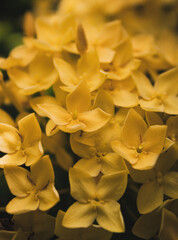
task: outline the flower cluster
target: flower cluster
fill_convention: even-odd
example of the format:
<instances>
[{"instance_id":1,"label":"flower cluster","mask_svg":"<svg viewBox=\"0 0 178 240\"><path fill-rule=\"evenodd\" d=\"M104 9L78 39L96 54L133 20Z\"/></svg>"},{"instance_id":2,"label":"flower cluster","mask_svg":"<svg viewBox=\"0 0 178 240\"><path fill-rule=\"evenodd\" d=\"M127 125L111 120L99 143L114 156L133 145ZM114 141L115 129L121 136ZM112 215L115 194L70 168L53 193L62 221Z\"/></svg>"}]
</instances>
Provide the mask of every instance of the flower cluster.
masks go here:
<instances>
[{"instance_id":1,"label":"flower cluster","mask_svg":"<svg viewBox=\"0 0 178 240\"><path fill-rule=\"evenodd\" d=\"M161 10L165 1L129 0L130 1L106 0L61 0L56 13L40 14L34 19L31 15L25 18L23 44L12 50L7 58L0 58L0 68L7 78L6 80L0 72L0 152L0 175L4 177L10 191L15 197L7 200L5 211L13 216L10 229L0 225L0 239L27 240L48 240L55 236L59 239L107 240L112 239L112 233L118 234L128 232L127 218L133 217L134 225L132 231L136 236L146 239L156 236L161 240L176 240L178 220L178 174L177 170L178 148L178 41L174 28L174 18L163 27ZM69 189L62 189L62 179L57 172L57 168L68 173ZM13 117L9 115L8 107L14 105ZM67 195L71 200L61 207ZM176 6L176 1L166 1L172 6ZM144 12L145 16L140 16L139 9ZM152 13L150 6L155 9ZM154 20L157 26L152 25ZM136 203L137 209L133 208Z\"/></svg>"}]
</instances>

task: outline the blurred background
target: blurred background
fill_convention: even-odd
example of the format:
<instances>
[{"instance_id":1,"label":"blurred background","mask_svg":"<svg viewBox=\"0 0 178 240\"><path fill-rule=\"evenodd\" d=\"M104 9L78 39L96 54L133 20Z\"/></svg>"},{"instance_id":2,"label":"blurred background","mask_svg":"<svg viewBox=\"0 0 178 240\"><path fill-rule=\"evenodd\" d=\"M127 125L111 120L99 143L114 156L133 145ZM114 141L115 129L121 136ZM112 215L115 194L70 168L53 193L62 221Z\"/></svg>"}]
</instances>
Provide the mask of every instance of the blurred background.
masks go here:
<instances>
[{"instance_id":1,"label":"blurred background","mask_svg":"<svg viewBox=\"0 0 178 240\"><path fill-rule=\"evenodd\" d=\"M108 15L111 19L117 15L118 18L121 19L127 30L132 32L144 31L156 35L160 35L163 31L168 30L177 34L178 32L178 1L176 0L117 0L118 11L113 13L114 12L107 12L106 2L110 0L100 0L102 10L104 9L106 15ZM24 22L24 18L29 19L29 12L34 14L32 16L40 16L50 12L55 11L58 7L60 0L15 0L2 0L0 8L0 57L7 57L11 49L18 45L22 43L22 37L24 34L23 30ZM90 0L84 0L83 2L80 0L76 0L76 5L81 3L81 1L83 5ZM64 0L61 2L71 2L74 0ZM117 2L112 0L111 2ZM131 21L132 18L135 21Z\"/></svg>"},{"instance_id":2,"label":"blurred background","mask_svg":"<svg viewBox=\"0 0 178 240\"><path fill-rule=\"evenodd\" d=\"M34 1L19 0L13 1L15 0L3 0L2 2L1 0L0 15L0 55L4 57L7 57L11 49L20 44L21 44L22 40L23 32L23 25L22 23L25 12L30 11L32 10Z\"/></svg>"}]
</instances>

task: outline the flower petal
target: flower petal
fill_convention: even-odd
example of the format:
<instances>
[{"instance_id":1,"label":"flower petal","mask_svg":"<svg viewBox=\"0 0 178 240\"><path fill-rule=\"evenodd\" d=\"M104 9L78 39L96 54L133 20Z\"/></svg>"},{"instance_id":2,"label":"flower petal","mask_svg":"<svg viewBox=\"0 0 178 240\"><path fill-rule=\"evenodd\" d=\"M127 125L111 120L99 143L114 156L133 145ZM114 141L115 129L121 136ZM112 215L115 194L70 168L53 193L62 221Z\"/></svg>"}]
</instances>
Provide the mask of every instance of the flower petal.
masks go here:
<instances>
[{"instance_id":1,"label":"flower petal","mask_svg":"<svg viewBox=\"0 0 178 240\"><path fill-rule=\"evenodd\" d=\"M110 118L110 114L106 113L102 110L100 108L96 108L96 109L87 112L81 113L78 116L79 121L85 124L86 126L83 130L87 132L92 132L97 130L102 127L108 122Z\"/></svg>"},{"instance_id":2,"label":"flower petal","mask_svg":"<svg viewBox=\"0 0 178 240\"><path fill-rule=\"evenodd\" d=\"M34 183L35 183L38 188L38 189L42 189L47 186L46 185L50 183L54 183L54 173L52 164L48 155L44 155L40 160L35 163L31 165L31 174L30 172L29 176Z\"/></svg>"},{"instance_id":3,"label":"flower petal","mask_svg":"<svg viewBox=\"0 0 178 240\"><path fill-rule=\"evenodd\" d=\"M113 91L112 94L113 99L114 103L116 106L125 107L134 107L138 105L138 98L136 93L133 93L126 90L120 90L118 91Z\"/></svg>"},{"instance_id":4,"label":"flower petal","mask_svg":"<svg viewBox=\"0 0 178 240\"><path fill-rule=\"evenodd\" d=\"M115 21L111 21L105 24L103 28L100 32L98 38L98 44L102 46L106 46L111 49L117 47L117 46L120 42L120 41L124 39L125 33L125 32L124 28L123 28L120 20L113 20Z\"/></svg>"},{"instance_id":5,"label":"flower petal","mask_svg":"<svg viewBox=\"0 0 178 240\"><path fill-rule=\"evenodd\" d=\"M80 142L80 140L86 140L84 139L88 140L88 138L78 136L80 137L76 138L78 137L74 134L71 134L70 137L70 143L72 151L76 154L82 158L86 159L90 159L95 156L96 152L96 150L94 142L93 141L91 145L87 145L87 143ZM90 141L90 138L89 139Z\"/></svg>"},{"instance_id":6,"label":"flower petal","mask_svg":"<svg viewBox=\"0 0 178 240\"><path fill-rule=\"evenodd\" d=\"M97 157L92 157L94 158L86 159L80 159L74 166L74 168L81 169L79 170L86 171L87 168L87 173L91 175L92 177L96 177L99 173L101 169L101 164L98 160Z\"/></svg>"},{"instance_id":7,"label":"flower petal","mask_svg":"<svg viewBox=\"0 0 178 240\"><path fill-rule=\"evenodd\" d=\"M167 96L167 97L164 101L164 109L165 107L164 111L165 113L177 115L178 113L178 97L176 96Z\"/></svg>"},{"instance_id":8,"label":"flower petal","mask_svg":"<svg viewBox=\"0 0 178 240\"><path fill-rule=\"evenodd\" d=\"M162 211L162 216L160 230L159 235L159 239L164 240L168 240L166 239L172 240L176 239L178 235L178 219L176 215L172 212L164 208Z\"/></svg>"},{"instance_id":9,"label":"flower petal","mask_svg":"<svg viewBox=\"0 0 178 240\"><path fill-rule=\"evenodd\" d=\"M13 153L21 147L21 138L20 138L18 130L14 127L10 125L4 123L0 123L0 151L1 151L5 153Z\"/></svg>"},{"instance_id":10,"label":"flower petal","mask_svg":"<svg viewBox=\"0 0 178 240\"><path fill-rule=\"evenodd\" d=\"M66 106L68 111L73 113L77 112L78 113L88 111L91 105L91 97L89 89L84 81L81 82L81 83L76 86L72 92L67 95L66 100Z\"/></svg>"},{"instance_id":11,"label":"flower petal","mask_svg":"<svg viewBox=\"0 0 178 240\"><path fill-rule=\"evenodd\" d=\"M163 201L163 188L159 183L155 182L148 182L150 183L143 184L140 189L137 196L137 206L138 210L141 214L145 214L150 212L152 211L161 205Z\"/></svg>"},{"instance_id":12,"label":"flower petal","mask_svg":"<svg viewBox=\"0 0 178 240\"><path fill-rule=\"evenodd\" d=\"M46 116L45 112L38 107L38 104L58 104L55 98L50 96L40 96L42 97L37 97L30 100L30 104L34 111L38 113L40 116L44 117Z\"/></svg>"},{"instance_id":13,"label":"flower petal","mask_svg":"<svg viewBox=\"0 0 178 240\"><path fill-rule=\"evenodd\" d=\"M124 144L120 141L119 140L115 140L111 142L111 146L114 151L129 162L131 163L129 164L135 164L138 160L138 155L136 149L133 149L129 148Z\"/></svg>"},{"instance_id":14,"label":"flower petal","mask_svg":"<svg viewBox=\"0 0 178 240\"><path fill-rule=\"evenodd\" d=\"M72 119L67 125L63 126L58 126L59 129L64 132L70 133L74 133L80 130L81 130L85 129L86 125L78 120L79 119Z\"/></svg>"},{"instance_id":15,"label":"flower petal","mask_svg":"<svg viewBox=\"0 0 178 240\"><path fill-rule=\"evenodd\" d=\"M5 166L4 171L5 177L10 190L11 191L13 195L20 197L25 197L27 196L29 191L32 190L33 186L29 180L28 179L29 172L25 169L21 167L13 166Z\"/></svg>"},{"instance_id":16,"label":"flower petal","mask_svg":"<svg viewBox=\"0 0 178 240\"><path fill-rule=\"evenodd\" d=\"M124 222L122 214L120 208L120 204L113 200L108 200L107 202L98 204L97 208L97 212L98 214L96 219L99 225L105 229L112 232L124 232L125 230Z\"/></svg>"},{"instance_id":17,"label":"flower petal","mask_svg":"<svg viewBox=\"0 0 178 240\"><path fill-rule=\"evenodd\" d=\"M109 199L118 200L122 197L126 189L127 185L127 178L128 172L125 170L122 171L105 175L102 176L97 186L97 198L101 200Z\"/></svg>"},{"instance_id":18,"label":"flower petal","mask_svg":"<svg viewBox=\"0 0 178 240\"><path fill-rule=\"evenodd\" d=\"M63 108L60 106L56 104L37 104L37 106L41 109L39 110L43 111L43 115L47 116L48 117L55 123L62 126L68 124L71 119L71 115Z\"/></svg>"},{"instance_id":19,"label":"flower petal","mask_svg":"<svg viewBox=\"0 0 178 240\"><path fill-rule=\"evenodd\" d=\"M114 58L113 62L116 69L121 66L121 67L126 65L132 60L133 54L132 45L130 39L131 38L127 38L125 42L124 40L117 48L117 52Z\"/></svg>"},{"instance_id":20,"label":"flower petal","mask_svg":"<svg viewBox=\"0 0 178 240\"><path fill-rule=\"evenodd\" d=\"M71 191L71 195L77 200L81 202L86 203L90 198L90 200L95 198L96 187L96 183L94 178L91 177L88 173L81 170L77 168L71 168L69 171L69 176Z\"/></svg>"},{"instance_id":21,"label":"flower petal","mask_svg":"<svg viewBox=\"0 0 178 240\"><path fill-rule=\"evenodd\" d=\"M64 227L71 228L84 228L88 227L92 224L96 217L96 210L94 206L93 207L91 203L84 204L78 203L80 202L76 202L71 206L70 206L64 216L63 221L62 223Z\"/></svg>"},{"instance_id":22,"label":"flower petal","mask_svg":"<svg viewBox=\"0 0 178 240\"><path fill-rule=\"evenodd\" d=\"M141 107L141 108L147 111L158 112L164 112L165 108L163 103L157 98L154 98L150 100L145 100L141 99L140 98L139 103Z\"/></svg>"},{"instance_id":23,"label":"flower petal","mask_svg":"<svg viewBox=\"0 0 178 240\"><path fill-rule=\"evenodd\" d=\"M47 136L51 136L58 132L59 130L58 126L50 119L49 120L46 125L46 134Z\"/></svg>"},{"instance_id":24,"label":"flower petal","mask_svg":"<svg viewBox=\"0 0 178 240\"><path fill-rule=\"evenodd\" d=\"M95 50L91 50L82 55L77 64L77 69L78 75L82 77L83 81L85 78L86 80L91 78L98 73L100 69L100 65L99 61L98 56Z\"/></svg>"},{"instance_id":25,"label":"flower petal","mask_svg":"<svg viewBox=\"0 0 178 240\"><path fill-rule=\"evenodd\" d=\"M166 138L167 126L165 125L153 125L155 126L150 126L146 131L144 135L142 140L142 144L144 151L148 152L152 152L155 153L160 154L163 148Z\"/></svg>"},{"instance_id":26,"label":"flower petal","mask_svg":"<svg viewBox=\"0 0 178 240\"><path fill-rule=\"evenodd\" d=\"M53 207L60 199L59 195L56 189L55 188L53 182L52 184L48 184L48 186L42 190L38 192L39 204L39 208L41 211L45 211Z\"/></svg>"},{"instance_id":27,"label":"flower petal","mask_svg":"<svg viewBox=\"0 0 178 240\"><path fill-rule=\"evenodd\" d=\"M110 240L112 235L113 234L107 231L102 228L98 227L98 224L95 228L95 226L91 226L87 228L82 228L72 229L66 228L62 226L62 221L65 213L63 211L59 210L56 218L55 233L59 238L67 240L71 239L71 235L73 240L79 240L77 239L84 240L96 240L100 239L105 240Z\"/></svg>"},{"instance_id":28,"label":"flower petal","mask_svg":"<svg viewBox=\"0 0 178 240\"><path fill-rule=\"evenodd\" d=\"M106 154L103 158L102 156L101 163L101 171L105 176L105 174L109 174L120 171L124 170L128 170L127 169L124 159L121 157L116 153L111 152L111 153Z\"/></svg>"},{"instance_id":29,"label":"flower petal","mask_svg":"<svg viewBox=\"0 0 178 240\"><path fill-rule=\"evenodd\" d=\"M30 211L33 211L37 209L39 205L39 200L35 198L35 195L33 194L31 194L26 197L20 198L17 197L12 199L8 204L6 207L6 211L10 214L21 214L26 213Z\"/></svg>"},{"instance_id":30,"label":"flower petal","mask_svg":"<svg viewBox=\"0 0 178 240\"><path fill-rule=\"evenodd\" d=\"M155 211L147 214L145 214L138 218L138 219L134 225L132 230L133 234L141 238L145 239L149 239L153 237L158 231L161 219L161 216L159 211Z\"/></svg>"},{"instance_id":31,"label":"flower petal","mask_svg":"<svg viewBox=\"0 0 178 240\"><path fill-rule=\"evenodd\" d=\"M163 188L164 194L165 194L170 197L176 199L178 199L178 172L174 172L173 171L169 172L164 175L163 182Z\"/></svg>"},{"instance_id":32,"label":"flower petal","mask_svg":"<svg viewBox=\"0 0 178 240\"><path fill-rule=\"evenodd\" d=\"M159 154L151 152L144 152L144 151L140 153L136 153L138 154L138 161L136 163L132 164L132 166L134 169L141 170L147 170L152 169L155 165L159 156Z\"/></svg>"},{"instance_id":33,"label":"flower petal","mask_svg":"<svg viewBox=\"0 0 178 240\"><path fill-rule=\"evenodd\" d=\"M142 72L137 71L133 71L132 74L131 74L134 81L138 90L140 96L145 99L150 99L150 98L153 94L154 93L154 89L149 80Z\"/></svg>"},{"instance_id":34,"label":"flower petal","mask_svg":"<svg viewBox=\"0 0 178 240\"><path fill-rule=\"evenodd\" d=\"M25 165L28 166L32 165L34 163L40 159L44 152L42 146L41 141L39 142L37 142L33 145L29 147L28 147L25 149L26 161Z\"/></svg>"},{"instance_id":35,"label":"flower petal","mask_svg":"<svg viewBox=\"0 0 178 240\"><path fill-rule=\"evenodd\" d=\"M114 115L115 110L113 101L111 95L102 89L99 89L97 94L95 98L94 104L93 105L93 109L98 108L99 108L108 113L112 115Z\"/></svg>"},{"instance_id":36,"label":"flower petal","mask_svg":"<svg viewBox=\"0 0 178 240\"><path fill-rule=\"evenodd\" d=\"M13 68L8 70L8 75L13 82L21 89L23 89L28 88L28 87L33 85L34 83L33 79L32 78L26 71L18 69L19 68Z\"/></svg>"},{"instance_id":37,"label":"flower petal","mask_svg":"<svg viewBox=\"0 0 178 240\"><path fill-rule=\"evenodd\" d=\"M176 95L178 92L178 85L177 81L178 77L178 67L175 67L165 72L160 75L159 76L155 84L155 88L160 91L165 92L169 95Z\"/></svg>"},{"instance_id":38,"label":"flower petal","mask_svg":"<svg viewBox=\"0 0 178 240\"><path fill-rule=\"evenodd\" d=\"M30 114L18 121L19 131L23 139L23 146L25 147L31 145L32 145L40 140L41 140L41 129L39 124L36 118L34 113L33 113L31 114Z\"/></svg>"},{"instance_id":39,"label":"flower petal","mask_svg":"<svg viewBox=\"0 0 178 240\"><path fill-rule=\"evenodd\" d=\"M121 134L121 138L123 142L126 146L131 147L137 147L140 145L141 141L142 138L147 128L147 126L145 122L141 116L133 109L130 109L126 117L125 121Z\"/></svg>"},{"instance_id":40,"label":"flower petal","mask_svg":"<svg viewBox=\"0 0 178 240\"><path fill-rule=\"evenodd\" d=\"M113 59L115 54L115 51L110 48L106 47L97 46L96 49L99 59L100 62L103 63L108 63L112 62Z\"/></svg>"},{"instance_id":41,"label":"flower petal","mask_svg":"<svg viewBox=\"0 0 178 240\"><path fill-rule=\"evenodd\" d=\"M16 152L11 154L7 154L1 158L0 159L0 167L2 167L2 168L7 165L21 165L25 163L26 161L26 156L21 149L20 150Z\"/></svg>"},{"instance_id":42,"label":"flower petal","mask_svg":"<svg viewBox=\"0 0 178 240\"><path fill-rule=\"evenodd\" d=\"M60 79L60 81L64 84L68 86L69 85L74 85L78 84L79 80L77 77L77 76L74 70L70 64L63 60L58 58L55 58L54 61L54 65L56 69L58 72Z\"/></svg>"}]
</instances>

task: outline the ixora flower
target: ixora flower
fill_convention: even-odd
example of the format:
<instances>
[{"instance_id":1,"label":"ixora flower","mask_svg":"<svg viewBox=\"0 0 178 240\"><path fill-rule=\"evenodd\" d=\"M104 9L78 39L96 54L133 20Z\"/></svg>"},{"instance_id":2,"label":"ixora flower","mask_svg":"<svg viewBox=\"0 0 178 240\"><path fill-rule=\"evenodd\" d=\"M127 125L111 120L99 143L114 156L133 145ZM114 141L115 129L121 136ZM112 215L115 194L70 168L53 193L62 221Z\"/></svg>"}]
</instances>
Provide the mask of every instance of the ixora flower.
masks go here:
<instances>
[{"instance_id":1,"label":"ixora flower","mask_svg":"<svg viewBox=\"0 0 178 240\"><path fill-rule=\"evenodd\" d=\"M35 57L26 68L21 68L17 67L11 68L8 71L8 75L14 84L19 88L21 93L25 95L30 95L40 91L43 90L47 89L54 84L58 77L57 72L54 67L53 64L51 57L46 54L42 53L38 53Z\"/></svg>"},{"instance_id":2,"label":"ixora flower","mask_svg":"<svg viewBox=\"0 0 178 240\"><path fill-rule=\"evenodd\" d=\"M112 141L111 145L114 151L125 159L131 164L133 168L141 170L151 169L156 163L157 159L161 152L163 148L166 137L167 126L163 125L153 125L148 127L143 119L134 109L130 109L126 118L121 134L121 140Z\"/></svg>"},{"instance_id":3,"label":"ixora flower","mask_svg":"<svg viewBox=\"0 0 178 240\"><path fill-rule=\"evenodd\" d=\"M112 97L113 101L116 107L117 106L126 108L133 107L137 106L139 103L138 97L138 93L135 90L135 85L132 79L131 78L127 78L127 79L120 81L107 79L102 86L102 88L106 90Z\"/></svg>"},{"instance_id":4,"label":"ixora flower","mask_svg":"<svg viewBox=\"0 0 178 240\"><path fill-rule=\"evenodd\" d=\"M140 216L134 225L132 231L135 235L143 239L150 239L154 236L158 234L159 239L162 240L168 240L166 239L172 240L176 239L178 234L178 227L177 229L178 223L178 216L177 212L178 204L178 200L171 200L169 199L164 202L159 208L147 214Z\"/></svg>"},{"instance_id":5,"label":"ixora flower","mask_svg":"<svg viewBox=\"0 0 178 240\"><path fill-rule=\"evenodd\" d=\"M69 43L73 41L74 41L75 37L76 26L76 22L72 14L66 14L62 16L60 16L57 14L52 14L54 15L43 17L38 17L35 23L37 38L32 40L34 44L37 48L47 52L50 53L57 52L61 52L64 46Z\"/></svg>"},{"instance_id":6,"label":"ixora flower","mask_svg":"<svg viewBox=\"0 0 178 240\"><path fill-rule=\"evenodd\" d=\"M164 112L168 114L178 114L178 96L177 98L178 90L178 68L175 68L163 73L157 77L154 87L150 82L149 79L142 73L138 71L133 72L132 75L134 81L138 90L139 94L141 98L139 101L140 106L145 110L147 111L160 112Z\"/></svg>"},{"instance_id":7,"label":"ixora flower","mask_svg":"<svg viewBox=\"0 0 178 240\"><path fill-rule=\"evenodd\" d=\"M105 80L107 75L103 73L100 69L100 65L99 61L98 56L95 50L91 50L91 51L84 53L78 61L77 64L76 70L67 62L59 58L54 58L54 63L55 67L58 72L60 79L60 81L65 85L60 87L65 91L71 92L75 87L77 85L83 80L86 81L90 91L93 91L99 88Z\"/></svg>"},{"instance_id":8,"label":"ixora flower","mask_svg":"<svg viewBox=\"0 0 178 240\"><path fill-rule=\"evenodd\" d=\"M97 226L98 225L91 226L87 228L83 228L73 229L66 228L62 226L62 222L65 214L66 213L60 210L59 210L56 218L55 231L55 235L59 237L58 239L67 240L79 240L77 239L84 240L96 240L100 239L105 240L110 240L112 236L112 233L107 231L102 228Z\"/></svg>"},{"instance_id":9,"label":"ixora flower","mask_svg":"<svg viewBox=\"0 0 178 240\"><path fill-rule=\"evenodd\" d=\"M14 215L12 219L15 229L21 229L27 234L29 239L33 232L33 238L31 239L37 240L39 239L48 240L53 237L54 233L55 221L55 217L49 215L45 212L38 210L34 211L32 211L24 214Z\"/></svg>"},{"instance_id":10,"label":"ixora flower","mask_svg":"<svg viewBox=\"0 0 178 240\"><path fill-rule=\"evenodd\" d=\"M109 120L111 115L105 112L99 108L96 108L90 111L91 105L91 94L86 84L83 80L81 83L76 86L72 92L67 95L66 100L66 109L60 106L56 100L48 102L45 103L45 97L43 104L39 98L39 105L37 101L31 101L38 107L40 111L36 109L39 114L45 116L49 117L61 131L72 133L81 130L88 132L95 131L104 126Z\"/></svg>"},{"instance_id":11,"label":"ixora flower","mask_svg":"<svg viewBox=\"0 0 178 240\"><path fill-rule=\"evenodd\" d=\"M85 228L89 227L93 223L95 219L101 227L109 231L114 232L124 232L125 229L122 214L120 208L120 204L116 201L121 198L125 191L127 184L127 171L122 171L107 175L103 175L97 183L97 178L94 178L86 172L74 168L69 170L69 175L71 190L71 194L77 201L71 206L70 206L65 215L62 223L64 227L71 228Z\"/></svg>"},{"instance_id":12,"label":"ixora flower","mask_svg":"<svg viewBox=\"0 0 178 240\"><path fill-rule=\"evenodd\" d=\"M33 163L39 160L43 153L43 149L41 143L41 129L37 120L34 113L33 113L31 114L30 114L18 121L18 128L20 129L16 129L14 126L4 123L0 123L0 151L7 154L0 158L0 167L2 168L6 165L19 165L26 164L24 165L29 166Z\"/></svg>"},{"instance_id":13,"label":"ixora flower","mask_svg":"<svg viewBox=\"0 0 178 240\"><path fill-rule=\"evenodd\" d=\"M127 165L129 170L130 175L134 181L142 184L138 192L137 199L137 205L138 211L142 214L146 214L152 211L158 207L162 204L164 199L164 195L174 199L178 199L178 190L177 186L178 180L178 174L173 168L178 158L178 153L176 144L175 144L165 152L160 155L156 164L153 169L151 169L144 171L139 171L132 168L130 164Z\"/></svg>"},{"instance_id":14,"label":"ixora flower","mask_svg":"<svg viewBox=\"0 0 178 240\"><path fill-rule=\"evenodd\" d=\"M70 135L70 144L73 152L82 158L74 165L74 169L75 168L85 171L87 168L87 173L91 175L92 177L96 177L100 172L105 175L105 174L109 174L127 169L124 159L114 152L108 142L110 142L114 139L119 136L119 132L120 130L117 125L110 123L105 126L105 127L98 131L94 133L84 133L80 137L80 132Z\"/></svg>"},{"instance_id":15,"label":"ixora flower","mask_svg":"<svg viewBox=\"0 0 178 240\"><path fill-rule=\"evenodd\" d=\"M116 52L116 50L117 46L123 42L128 36L127 32L126 31L119 20L113 20L115 21L105 22L98 24L98 22L92 23L94 22L83 21L83 29L89 52L93 49L95 49L97 53L99 60L100 63L102 63L106 64L112 62L113 59ZM77 47L75 42L67 44L64 49L70 52L72 52L76 54L81 53L80 48Z\"/></svg>"},{"instance_id":16,"label":"ixora flower","mask_svg":"<svg viewBox=\"0 0 178 240\"><path fill-rule=\"evenodd\" d=\"M15 67L25 67L34 59L37 54L38 51L30 44L29 45L29 41L25 40L27 41L24 40L24 45L19 46L13 49L10 54L8 58L0 58L0 68L3 69L7 69L5 70Z\"/></svg>"},{"instance_id":17,"label":"ixora flower","mask_svg":"<svg viewBox=\"0 0 178 240\"><path fill-rule=\"evenodd\" d=\"M6 211L11 214L22 214L31 211L38 210L45 211L49 209L55 205L59 200L59 196L57 191L54 186L54 173L52 165L50 160L48 156L44 156L37 162L30 166L31 172L21 167L9 165L4 168L5 177L10 190L16 197L11 200L6 207Z\"/></svg>"},{"instance_id":18,"label":"ixora flower","mask_svg":"<svg viewBox=\"0 0 178 240\"><path fill-rule=\"evenodd\" d=\"M107 73L107 77L108 79L117 80L123 80L129 77L130 76L132 71L138 69L138 68L140 65L140 60L134 58L133 55L133 51L131 41L129 37L117 47L117 51L112 62L105 67Z\"/></svg>"}]
</instances>

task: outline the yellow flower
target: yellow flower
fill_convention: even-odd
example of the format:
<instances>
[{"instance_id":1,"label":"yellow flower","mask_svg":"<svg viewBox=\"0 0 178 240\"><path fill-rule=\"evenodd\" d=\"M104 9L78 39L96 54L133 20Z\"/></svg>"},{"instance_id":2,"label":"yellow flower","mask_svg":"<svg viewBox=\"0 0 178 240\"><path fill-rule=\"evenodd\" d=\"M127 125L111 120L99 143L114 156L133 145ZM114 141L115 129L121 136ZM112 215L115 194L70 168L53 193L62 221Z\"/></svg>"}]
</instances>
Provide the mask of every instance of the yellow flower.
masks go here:
<instances>
[{"instance_id":1,"label":"yellow flower","mask_svg":"<svg viewBox=\"0 0 178 240\"><path fill-rule=\"evenodd\" d=\"M68 14L64 16L60 16L57 14L52 14L54 15L44 17L40 17L36 19L35 25L36 29L37 39L33 39L33 42L35 46L39 49L43 51L50 52L61 52L64 46L69 43L75 39L76 25L75 20L71 14Z\"/></svg>"},{"instance_id":2,"label":"yellow flower","mask_svg":"<svg viewBox=\"0 0 178 240\"><path fill-rule=\"evenodd\" d=\"M110 240L113 234L105 230L100 227L98 227L95 225L91 226L87 228L83 228L73 229L66 228L62 226L62 222L64 217L65 212L59 210L56 218L55 233L55 235L59 237L58 239L69 240L79 240L77 239L86 240L96 240L100 239L105 240Z\"/></svg>"},{"instance_id":3,"label":"yellow flower","mask_svg":"<svg viewBox=\"0 0 178 240\"><path fill-rule=\"evenodd\" d=\"M49 209L55 205L59 200L59 196L54 186L54 174L52 165L50 160L48 156L43 156L39 161L30 166L31 171L30 172L25 169L21 167L13 166L11 165L4 168L5 177L10 190L16 197L11 200L6 207L6 211L11 214L20 214L24 213L38 209L45 211Z\"/></svg>"},{"instance_id":4,"label":"yellow flower","mask_svg":"<svg viewBox=\"0 0 178 240\"><path fill-rule=\"evenodd\" d=\"M132 79L131 78L127 78L127 79L121 81L115 80L106 80L102 86L101 87L107 91L111 96L116 107L117 106L126 108L133 107L137 106L139 103L138 98L138 94L135 90L135 85Z\"/></svg>"},{"instance_id":5,"label":"yellow flower","mask_svg":"<svg viewBox=\"0 0 178 240\"><path fill-rule=\"evenodd\" d=\"M177 233L177 226L178 222L176 214L176 210L178 206L178 201L176 200L166 200L159 208L150 213L140 216L134 225L132 231L135 235L143 239L150 239L158 234L159 238L159 239L163 240L172 239L176 239Z\"/></svg>"},{"instance_id":6,"label":"yellow flower","mask_svg":"<svg viewBox=\"0 0 178 240\"><path fill-rule=\"evenodd\" d=\"M8 75L14 84L19 88L21 93L25 95L30 95L34 93L38 92L42 90L48 89L57 79L58 78L57 73L53 65L53 63L51 57L41 53L39 53L30 63L27 68L10 68L8 71Z\"/></svg>"},{"instance_id":7,"label":"yellow flower","mask_svg":"<svg viewBox=\"0 0 178 240\"><path fill-rule=\"evenodd\" d=\"M114 57L112 62L104 67L105 72L106 70L107 75L107 79L118 80L123 80L127 78L131 75L131 71L136 70L137 70L140 65L140 60L134 58L133 55L133 51L131 41L129 37L127 37L127 39L119 45L116 49L116 53Z\"/></svg>"},{"instance_id":8,"label":"yellow flower","mask_svg":"<svg viewBox=\"0 0 178 240\"><path fill-rule=\"evenodd\" d=\"M96 52L97 51L92 50L83 54L77 63L76 70L67 62L62 59L56 58L54 58L54 64L59 75L60 79L60 81L65 85L60 87L65 91L70 92L75 88L77 84L79 84L82 80L86 82L91 92L99 88L104 81L105 81L106 75L102 72L100 70L100 66L98 56Z\"/></svg>"},{"instance_id":9,"label":"yellow flower","mask_svg":"<svg viewBox=\"0 0 178 240\"><path fill-rule=\"evenodd\" d=\"M29 238L33 233L33 237L34 239L38 239L49 240L54 235L55 219L53 216L51 216L44 212L37 210L35 211L29 212L24 214L14 215L12 219L12 221L15 227L15 229L22 229L28 236ZM19 239L22 240L24 239Z\"/></svg>"},{"instance_id":10,"label":"yellow flower","mask_svg":"<svg viewBox=\"0 0 178 240\"><path fill-rule=\"evenodd\" d=\"M72 92L67 95L66 100L66 106L67 110L59 105L57 101L53 97L53 104L50 98L50 103L45 103L45 97L43 103L38 104L38 99L35 103L37 112L41 115L49 117L56 125L60 129L65 132L72 133L81 130L88 132L92 132L97 130L105 125L110 119L110 115L99 108L94 109L90 111L91 105L91 95L89 90L85 82L82 82L76 86ZM40 102L40 98L39 101Z\"/></svg>"},{"instance_id":11,"label":"yellow flower","mask_svg":"<svg viewBox=\"0 0 178 240\"><path fill-rule=\"evenodd\" d=\"M6 70L11 68L18 67L25 67L34 59L38 52L32 45L25 42L25 44L17 47L12 50L8 58L7 59L3 58L0 58L0 68L2 69L6 69Z\"/></svg>"},{"instance_id":12,"label":"yellow flower","mask_svg":"<svg viewBox=\"0 0 178 240\"><path fill-rule=\"evenodd\" d=\"M118 138L120 130L117 124L111 122L104 127L100 130L95 133L82 133L71 134L70 139L70 144L73 152L82 158L74 166L74 168L80 169L84 171L87 169L87 173L94 177L96 177L100 172L103 174L109 174L123 170L127 170L125 162L118 154L114 153L111 147L108 143Z\"/></svg>"},{"instance_id":13,"label":"yellow flower","mask_svg":"<svg viewBox=\"0 0 178 240\"><path fill-rule=\"evenodd\" d=\"M13 165L21 165L25 163L27 167L28 166L35 162L39 160L43 153L43 149L41 143L41 130L37 120L34 113L30 114L18 121L18 124L19 130L14 127L11 125L4 123L0 123L0 143L1 141L0 151L7 154L0 158L0 167L3 167L10 164Z\"/></svg>"},{"instance_id":14,"label":"yellow flower","mask_svg":"<svg viewBox=\"0 0 178 240\"><path fill-rule=\"evenodd\" d=\"M142 97L139 101L140 105L144 110L149 111L160 112L164 112L168 114L178 114L178 99L177 95L178 91L178 80L177 82L178 74L178 68L174 68L170 70L159 75L157 79L156 80L155 84L153 87L152 85L148 78L142 73L137 71L133 72L132 76L138 90L139 94Z\"/></svg>"},{"instance_id":15,"label":"yellow flower","mask_svg":"<svg viewBox=\"0 0 178 240\"><path fill-rule=\"evenodd\" d=\"M125 159L131 164L133 168L141 170L151 169L156 163L157 159L163 148L166 137L167 126L163 125L156 125L148 127L142 117L134 110L130 109L126 118L121 134L121 140L116 140L111 143L113 150Z\"/></svg>"},{"instance_id":16,"label":"yellow flower","mask_svg":"<svg viewBox=\"0 0 178 240\"><path fill-rule=\"evenodd\" d=\"M115 55L117 47L120 44L129 36L119 20L115 20L110 22L103 22L98 24L98 21L85 21L85 20L82 22L83 26L83 31L84 31L89 51L95 50L98 56L100 64L101 63L105 63L103 64L111 63ZM78 50L75 42L69 44L65 46L65 49L70 52L77 54L79 53L79 48Z\"/></svg>"},{"instance_id":17,"label":"yellow flower","mask_svg":"<svg viewBox=\"0 0 178 240\"><path fill-rule=\"evenodd\" d=\"M103 175L97 185L97 180L89 175L89 174L76 168L75 170L74 168L69 170L69 175L71 190L71 195L78 201L71 205L65 214L64 218L62 223L64 227L71 228L87 228L93 223L95 219L101 227L109 231L114 232L124 232L125 229L122 215L120 209L120 204L116 201L121 198L125 191L127 184L127 171L122 171L107 175Z\"/></svg>"},{"instance_id":18,"label":"yellow flower","mask_svg":"<svg viewBox=\"0 0 178 240\"><path fill-rule=\"evenodd\" d=\"M143 214L149 213L158 207L163 203L164 194L174 199L178 199L177 183L178 181L178 173L175 171L169 171L174 165L177 160L178 156L178 152L176 146L174 145L170 148L160 156L154 168L149 170L144 171L140 171L133 169L128 163L128 168L131 176L135 182L143 183L138 192L137 199L137 207L140 213Z\"/></svg>"}]
</instances>

